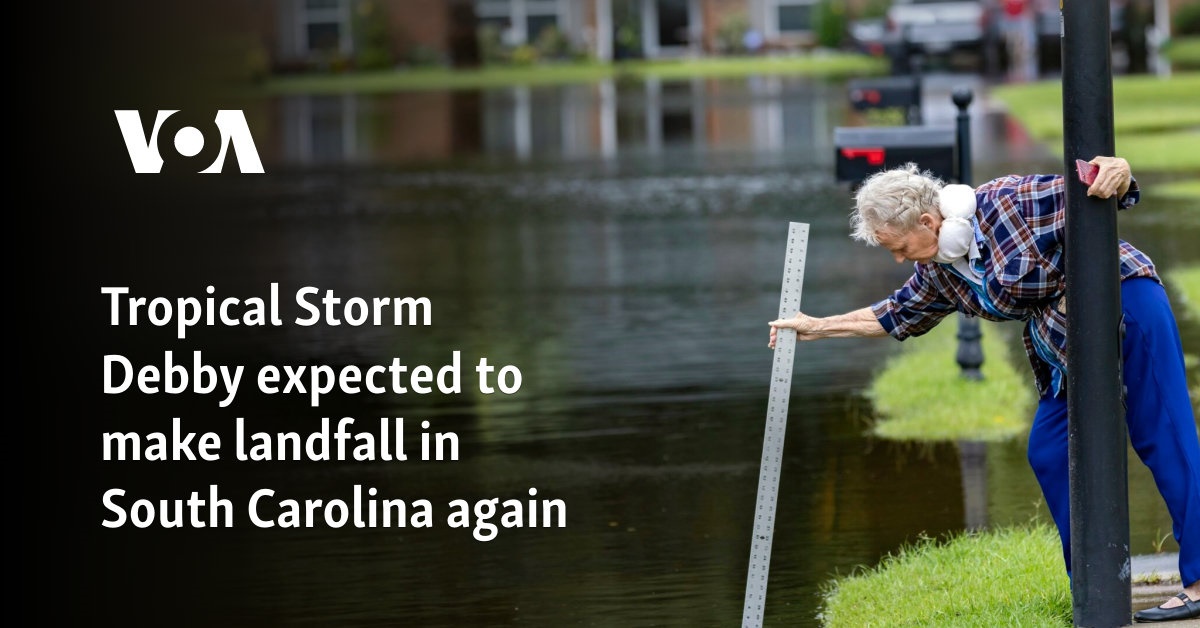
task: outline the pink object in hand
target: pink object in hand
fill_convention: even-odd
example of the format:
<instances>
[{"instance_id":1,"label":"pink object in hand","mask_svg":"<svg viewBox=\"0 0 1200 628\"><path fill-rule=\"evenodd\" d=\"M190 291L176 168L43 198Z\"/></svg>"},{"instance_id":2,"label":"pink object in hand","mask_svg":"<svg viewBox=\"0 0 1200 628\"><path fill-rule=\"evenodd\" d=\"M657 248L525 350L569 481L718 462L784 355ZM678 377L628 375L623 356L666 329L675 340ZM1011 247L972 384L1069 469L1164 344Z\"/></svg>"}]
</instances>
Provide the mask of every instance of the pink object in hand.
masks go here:
<instances>
[{"instance_id":1,"label":"pink object in hand","mask_svg":"<svg viewBox=\"0 0 1200 628\"><path fill-rule=\"evenodd\" d=\"M1079 178L1081 182L1088 186L1092 185L1099 171L1099 167L1083 160L1077 159L1075 163Z\"/></svg>"}]
</instances>

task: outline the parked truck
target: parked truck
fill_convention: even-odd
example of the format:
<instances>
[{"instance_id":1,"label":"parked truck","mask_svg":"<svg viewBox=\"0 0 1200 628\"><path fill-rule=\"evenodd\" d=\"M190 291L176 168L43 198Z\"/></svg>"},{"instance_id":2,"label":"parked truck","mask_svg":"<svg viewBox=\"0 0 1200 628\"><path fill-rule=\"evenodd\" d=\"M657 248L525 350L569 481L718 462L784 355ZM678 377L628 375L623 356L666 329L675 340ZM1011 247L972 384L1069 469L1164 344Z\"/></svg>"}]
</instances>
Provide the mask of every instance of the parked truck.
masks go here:
<instances>
[{"instance_id":1,"label":"parked truck","mask_svg":"<svg viewBox=\"0 0 1200 628\"><path fill-rule=\"evenodd\" d=\"M887 13L885 45L895 73L911 72L912 60L918 55L929 57L963 52L971 54L979 71L994 71L997 67L998 31L993 23L991 6L983 0L894 0Z\"/></svg>"}]
</instances>

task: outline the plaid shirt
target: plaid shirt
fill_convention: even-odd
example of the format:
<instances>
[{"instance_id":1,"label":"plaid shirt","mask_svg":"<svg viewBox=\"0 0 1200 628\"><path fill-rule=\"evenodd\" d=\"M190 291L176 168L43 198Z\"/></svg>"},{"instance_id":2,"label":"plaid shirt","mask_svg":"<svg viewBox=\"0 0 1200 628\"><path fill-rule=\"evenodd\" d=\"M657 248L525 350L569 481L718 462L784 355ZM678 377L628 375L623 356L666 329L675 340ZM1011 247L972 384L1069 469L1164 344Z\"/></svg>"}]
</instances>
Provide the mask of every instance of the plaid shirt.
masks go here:
<instances>
[{"instance_id":1,"label":"plaid shirt","mask_svg":"<svg viewBox=\"0 0 1200 628\"><path fill-rule=\"evenodd\" d=\"M1066 362L1065 280L1063 250L1065 216L1064 179L1058 175L1034 175L1024 177L1006 176L977 187L976 240L981 257L971 261L982 274L981 285L973 286L949 265L916 262L913 276L895 293L871 307L886 332L900 340L926 333L951 312L957 311L991 320L1026 320L1023 337L1040 396L1060 393ZM1120 273L1122 280L1133 277L1158 278L1151 259L1124 241L1119 241ZM1119 209L1129 208L1140 199L1136 180L1119 202Z\"/></svg>"}]
</instances>

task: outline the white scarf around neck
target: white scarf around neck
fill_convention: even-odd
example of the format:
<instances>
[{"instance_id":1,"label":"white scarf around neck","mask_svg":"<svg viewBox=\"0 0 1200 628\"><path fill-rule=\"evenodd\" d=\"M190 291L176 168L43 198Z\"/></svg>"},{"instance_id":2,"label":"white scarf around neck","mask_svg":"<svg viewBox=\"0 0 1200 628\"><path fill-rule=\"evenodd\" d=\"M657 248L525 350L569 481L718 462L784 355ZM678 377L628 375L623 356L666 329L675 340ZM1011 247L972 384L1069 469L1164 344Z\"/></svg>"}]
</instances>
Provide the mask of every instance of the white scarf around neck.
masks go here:
<instances>
[{"instance_id":1,"label":"white scarf around neck","mask_svg":"<svg viewBox=\"0 0 1200 628\"><path fill-rule=\"evenodd\" d=\"M933 260L938 263L948 264L967 255L974 238L974 229L971 222L975 214L977 206L974 189L970 186L961 184L951 184L943 187L938 194L942 221L938 237L938 251Z\"/></svg>"}]
</instances>

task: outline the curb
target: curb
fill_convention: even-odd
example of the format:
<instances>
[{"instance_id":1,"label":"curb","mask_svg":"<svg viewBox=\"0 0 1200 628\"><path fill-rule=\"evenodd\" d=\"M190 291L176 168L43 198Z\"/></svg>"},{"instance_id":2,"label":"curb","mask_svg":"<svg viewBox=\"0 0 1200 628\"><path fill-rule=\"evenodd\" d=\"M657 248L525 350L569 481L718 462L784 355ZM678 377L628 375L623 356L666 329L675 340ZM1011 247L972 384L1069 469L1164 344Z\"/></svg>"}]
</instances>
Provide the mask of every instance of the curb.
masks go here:
<instances>
[{"instance_id":1,"label":"curb","mask_svg":"<svg viewBox=\"0 0 1200 628\"><path fill-rule=\"evenodd\" d=\"M1132 609L1136 611L1156 606L1180 591L1181 586L1177 553L1165 553L1161 554L1135 556L1131 557L1132 587ZM1190 620L1165 623L1173 628L1200 628L1200 618Z\"/></svg>"}]
</instances>

